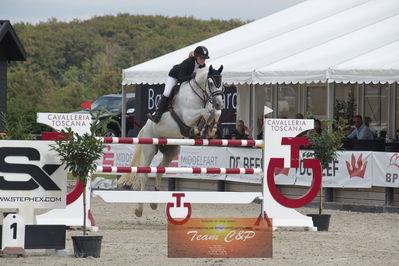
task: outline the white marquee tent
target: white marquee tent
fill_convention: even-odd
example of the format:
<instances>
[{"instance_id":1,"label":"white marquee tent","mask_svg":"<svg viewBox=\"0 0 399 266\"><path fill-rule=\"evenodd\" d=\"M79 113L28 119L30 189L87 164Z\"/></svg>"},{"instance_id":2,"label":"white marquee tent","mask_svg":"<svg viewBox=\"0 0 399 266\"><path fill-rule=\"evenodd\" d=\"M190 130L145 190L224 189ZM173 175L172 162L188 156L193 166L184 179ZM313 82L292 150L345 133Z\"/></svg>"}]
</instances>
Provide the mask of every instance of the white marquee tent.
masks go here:
<instances>
[{"instance_id":1,"label":"white marquee tent","mask_svg":"<svg viewBox=\"0 0 399 266\"><path fill-rule=\"evenodd\" d=\"M145 83L150 84L163 83L171 66L185 59L189 52L199 45L204 45L209 48L211 59L207 62L217 67L223 63L225 69L223 74L224 82L232 84L297 83L326 82L391 83L399 81L399 0L309 0L282 11L208 39L146 62L123 70L123 85Z\"/></svg>"},{"instance_id":2,"label":"white marquee tent","mask_svg":"<svg viewBox=\"0 0 399 266\"><path fill-rule=\"evenodd\" d=\"M208 47L211 57L206 64L215 66L224 65L223 78L224 82L230 84L250 84L251 90L240 88L238 92L238 116L251 125L256 125L256 117L265 102L255 89L253 84L312 83L320 82L329 84L333 82L344 83L398 83L399 76L399 0L308 0L292 7L229 31L143 63L123 70L122 85L137 84L163 84L171 66L185 59L196 46L201 45ZM328 89L326 103L327 117L332 119L334 100L334 89ZM394 119L392 115L389 119L392 126ZM394 124L390 130L396 129Z\"/></svg>"}]
</instances>

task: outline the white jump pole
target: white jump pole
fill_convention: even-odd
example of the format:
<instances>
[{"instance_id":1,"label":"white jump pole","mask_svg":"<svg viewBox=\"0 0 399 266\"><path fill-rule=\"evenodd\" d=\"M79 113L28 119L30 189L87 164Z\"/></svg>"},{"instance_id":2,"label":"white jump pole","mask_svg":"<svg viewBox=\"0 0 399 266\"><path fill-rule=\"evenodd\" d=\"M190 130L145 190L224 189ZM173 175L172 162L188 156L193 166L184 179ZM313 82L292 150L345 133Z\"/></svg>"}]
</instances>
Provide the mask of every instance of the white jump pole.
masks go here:
<instances>
[{"instance_id":1,"label":"white jump pole","mask_svg":"<svg viewBox=\"0 0 399 266\"><path fill-rule=\"evenodd\" d=\"M107 144L142 144L165 145L191 146L244 146L248 147L257 146L263 145L264 141L262 140L241 140L219 139L178 139L156 138L130 138L124 137L126 138L116 137L99 137L103 142Z\"/></svg>"},{"instance_id":2,"label":"white jump pole","mask_svg":"<svg viewBox=\"0 0 399 266\"><path fill-rule=\"evenodd\" d=\"M103 172L112 173L152 173L175 174L258 174L262 174L262 169L258 168L200 168L166 167L115 167L101 166L97 166L96 173L105 173Z\"/></svg>"}]
</instances>

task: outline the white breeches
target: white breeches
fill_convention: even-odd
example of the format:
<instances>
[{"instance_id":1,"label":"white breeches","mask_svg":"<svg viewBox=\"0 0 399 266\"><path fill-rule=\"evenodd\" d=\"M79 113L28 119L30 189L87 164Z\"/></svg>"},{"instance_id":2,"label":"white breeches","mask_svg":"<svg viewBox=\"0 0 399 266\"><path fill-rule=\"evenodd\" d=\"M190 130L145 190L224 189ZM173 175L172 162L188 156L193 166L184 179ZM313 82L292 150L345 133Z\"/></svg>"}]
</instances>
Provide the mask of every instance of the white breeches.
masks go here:
<instances>
[{"instance_id":1,"label":"white breeches","mask_svg":"<svg viewBox=\"0 0 399 266\"><path fill-rule=\"evenodd\" d=\"M163 94L164 96L169 97L174 86L177 84L178 80L172 77L168 76L165 83L165 86Z\"/></svg>"}]
</instances>

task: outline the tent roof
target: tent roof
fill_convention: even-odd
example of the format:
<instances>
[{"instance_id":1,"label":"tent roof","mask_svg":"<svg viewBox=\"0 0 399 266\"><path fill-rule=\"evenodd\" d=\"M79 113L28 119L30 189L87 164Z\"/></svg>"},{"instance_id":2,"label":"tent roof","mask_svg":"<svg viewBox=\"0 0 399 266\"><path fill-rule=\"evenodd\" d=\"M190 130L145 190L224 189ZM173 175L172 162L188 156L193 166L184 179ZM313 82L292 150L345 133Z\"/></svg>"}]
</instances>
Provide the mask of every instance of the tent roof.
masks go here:
<instances>
[{"instance_id":1,"label":"tent roof","mask_svg":"<svg viewBox=\"0 0 399 266\"><path fill-rule=\"evenodd\" d=\"M199 45L206 45L210 52L211 59L207 61L208 65L212 64L216 67L224 65L223 80L228 83L304 83L332 81L343 82L399 82L398 50L399 32L399 1L395 0L309 0L290 8L208 39L127 69L123 70L123 84L150 83L163 83L172 65L184 60L190 51Z\"/></svg>"}]
</instances>

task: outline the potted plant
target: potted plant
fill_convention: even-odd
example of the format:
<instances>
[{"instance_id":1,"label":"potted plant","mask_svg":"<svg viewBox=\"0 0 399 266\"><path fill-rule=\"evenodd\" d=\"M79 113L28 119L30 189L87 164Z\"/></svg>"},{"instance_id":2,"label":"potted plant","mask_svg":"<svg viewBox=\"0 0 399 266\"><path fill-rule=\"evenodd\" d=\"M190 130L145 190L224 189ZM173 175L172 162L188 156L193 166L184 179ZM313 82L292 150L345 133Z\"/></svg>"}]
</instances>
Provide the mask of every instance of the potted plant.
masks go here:
<instances>
[{"instance_id":1,"label":"potted plant","mask_svg":"<svg viewBox=\"0 0 399 266\"><path fill-rule=\"evenodd\" d=\"M98 119L91 126L91 132L80 135L74 132L69 127L66 131L62 129L65 138L56 142L51 149L57 152L61 161L74 177L78 178L82 182L83 188L83 236L72 236L74 250L75 257L89 257L87 256L100 257L102 236L87 236L86 219L86 184L89 177L96 169L95 161L101 158L105 146L102 141L97 138L95 133L98 128Z\"/></svg>"},{"instance_id":2,"label":"potted plant","mask_svg":"<svg viewBox=\"0 0 399 266\"><path fill-rule=\"evenodd\" d=\"M320 163L323 170L328 168L330 163L336 159L338 150L340 150L342 146L343 135L340 125L344 121L342 120L339 121L339 125L333 133L330 133L329 130L330 121L322 121L322 128L321 132L311 131L308 136L309 140L310 148L314 151L309 151L304 153L304 157L311 157L320 160ZM321 185L319 194L320 198L319 207L319 213L315 215L307 215L312 217L314 224L318 229L320 231L328 231L330 215L322 214L323 210L324 197L323 196L323 186Z\"/></svg>"}]
</instances>

